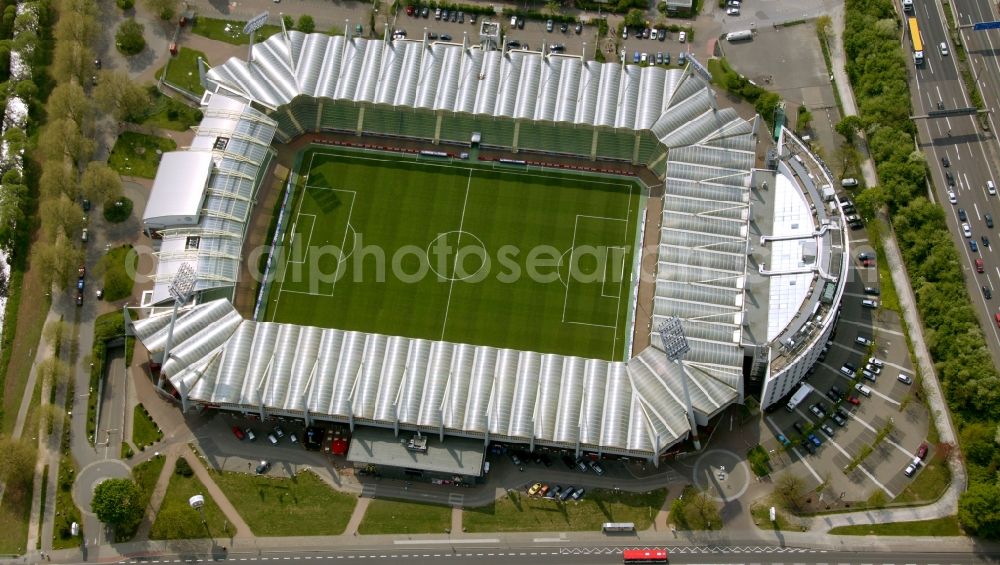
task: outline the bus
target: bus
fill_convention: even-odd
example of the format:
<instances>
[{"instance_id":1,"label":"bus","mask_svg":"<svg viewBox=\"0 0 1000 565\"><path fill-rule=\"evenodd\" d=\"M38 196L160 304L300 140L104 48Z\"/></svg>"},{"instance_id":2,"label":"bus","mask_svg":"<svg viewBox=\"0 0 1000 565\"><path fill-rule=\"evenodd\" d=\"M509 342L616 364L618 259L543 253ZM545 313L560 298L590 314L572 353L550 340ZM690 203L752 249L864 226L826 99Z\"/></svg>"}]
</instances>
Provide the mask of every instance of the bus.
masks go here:
<instances>
[{"instance_id":1,"label":"bus","mask_svg":"<svg viewBox=\"0 0 1000 565\"><path fill-rule=\"evenodd\" d=\"M644 548L642 549L628 549L623 552L623 563L628 564L668 563L668 553L666 549L650 548Z\"/></svg>"},{"instance_id":2,"label":"bus","mask_svg":"<svg viewBox=\"0 0 1000 565\"><path fill-rule=\"evenodd\" d=\"M634 523L612 523L603 523L602 528L603 532L607 533L610 532L632 532L636 529Z\"/></svg>"},{"instance_id":3,"label":"bus","mask_svg":"<svg viewBox=\"0 0 1000 565\"><path fill-rule=\"evenodd\" d=\"M920 33L918 21L915 17L908 17L908 27L913 48L913 59L915 65L922 65L924 61L924 57L922 41Z\"/></svg>"}]
</instances>

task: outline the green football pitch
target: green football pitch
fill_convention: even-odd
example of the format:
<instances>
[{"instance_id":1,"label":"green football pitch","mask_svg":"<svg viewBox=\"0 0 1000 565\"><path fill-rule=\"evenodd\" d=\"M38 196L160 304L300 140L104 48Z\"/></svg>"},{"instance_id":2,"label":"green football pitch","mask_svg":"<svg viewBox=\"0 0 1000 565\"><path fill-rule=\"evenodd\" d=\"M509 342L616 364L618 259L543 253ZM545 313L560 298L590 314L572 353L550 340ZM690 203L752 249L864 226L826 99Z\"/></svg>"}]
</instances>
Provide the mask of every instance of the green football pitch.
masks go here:
<instances>
[{"instance_id":1,"label":"green football pitch","mask_svg":"<svg viewBox=\"0 0 1000 565\"><path fill-rule=\"evenodd\" d=\"M265 320L611 360L623 360L629 339L637 226L645 202L639 185L631 179L552 172L401 155L348 152L324 148L308 150L301 155L300 179L277 260L278 272L267 298Z\"/></svg>"}]
</instances>

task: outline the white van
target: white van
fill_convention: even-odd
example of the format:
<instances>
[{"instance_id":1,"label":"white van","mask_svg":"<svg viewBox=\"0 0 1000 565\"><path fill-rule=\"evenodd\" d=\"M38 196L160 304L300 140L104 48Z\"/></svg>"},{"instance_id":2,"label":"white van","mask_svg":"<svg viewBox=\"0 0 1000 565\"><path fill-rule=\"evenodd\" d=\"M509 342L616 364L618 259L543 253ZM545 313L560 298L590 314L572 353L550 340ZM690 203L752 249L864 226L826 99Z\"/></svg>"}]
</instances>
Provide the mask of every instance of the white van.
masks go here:
<instances>
[{"instance_id":1,"label":"white van","mask_svg":"<svg viewBox=\"0 0 1000 565\"><path fill-rule=\"evenodd\" d=\"M872 392L870 388L860 383L855 385L855 389L861 394L866 397L870 397Z\"/></svg>"}]
</instances>

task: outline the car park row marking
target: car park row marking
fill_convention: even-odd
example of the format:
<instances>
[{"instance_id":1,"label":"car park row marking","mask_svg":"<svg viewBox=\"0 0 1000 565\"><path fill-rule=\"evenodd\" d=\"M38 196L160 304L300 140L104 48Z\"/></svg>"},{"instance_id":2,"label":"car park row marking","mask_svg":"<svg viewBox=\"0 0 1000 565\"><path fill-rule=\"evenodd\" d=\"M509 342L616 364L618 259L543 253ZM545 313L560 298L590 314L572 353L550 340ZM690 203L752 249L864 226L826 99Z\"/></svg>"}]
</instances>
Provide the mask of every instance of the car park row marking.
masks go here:
<instances>
[{"instance_id":1,"label":"car park row marking","mask_svg":"<svg viewBox=\"0 0 1000 565\"><path fill-rule=\"evenodd\" d=\"M898 331L880 327L872 331L879 333L886 333L894 335L901 337L905 337L903 333ZM849 320L841 319L839 323L847 323L852 325L870 328L870 324ZM854 295L863 299L871 297L863 295Z\"/></svg>"},{"instance_id":2,"label":"car park row marking","mask_svg":"<svg viewBox=\"0 0 1000 565\"><path fill-rule=\"evenodd\" d=\"M895 498L895 494L892 492L884 485L875 478L863 465L859 464L856 468L858 469L876 485L884 491L890 499ZM846 457L850 460L853 459L850 454L831 438L827 438L827 442L829 443Z\"/></svg>"},{"instance_id":3,"label":"car park row marking","mask_svg":"<svg viewBox=\"0 0 1000 565\"><path fill-rule=\"evenodd\" d=\"M823 483L823 480L807 461L805 457L799 452L798 448L793 445L791 449L799 459L806 467L819 483ZM780 428L770 416L766 416L768 423L775 429L780 430Z\"/></svg>"},{"instance_id":4,"label":"car park row marking","mask_svg":"<svg viewBox=\"0 0 1000 565\"><path fill-rule=\"evenodd\" d=\"M877 434L877 430L872 426L860 418L853 412L848 412L849 417L854 420L855 420L868 430ZM897 448L909 458L913 456L910 452L888 437L886 437L882 440Z\"/></svg>"}]
</instances>

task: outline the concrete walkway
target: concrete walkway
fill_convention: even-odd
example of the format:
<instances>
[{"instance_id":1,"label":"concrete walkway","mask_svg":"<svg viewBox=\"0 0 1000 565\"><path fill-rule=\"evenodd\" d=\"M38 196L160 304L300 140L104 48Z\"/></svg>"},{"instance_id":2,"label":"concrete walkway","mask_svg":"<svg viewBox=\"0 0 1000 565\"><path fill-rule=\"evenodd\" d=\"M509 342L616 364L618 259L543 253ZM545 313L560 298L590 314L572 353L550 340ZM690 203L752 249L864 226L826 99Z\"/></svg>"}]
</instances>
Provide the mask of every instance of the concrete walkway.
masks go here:
<instances>
[{"instance_id":1,"label":"concrete walkway","mask_svg":"<svg viewBox=\"0 0 1000 565\"><path fill-rule=\"evenodd\" d=\"M363 519L363 518L372 499L367 497L359 497L345 530L345 535L354 536L358 535L358 528Z\"/></svg>"}]
</instances>

